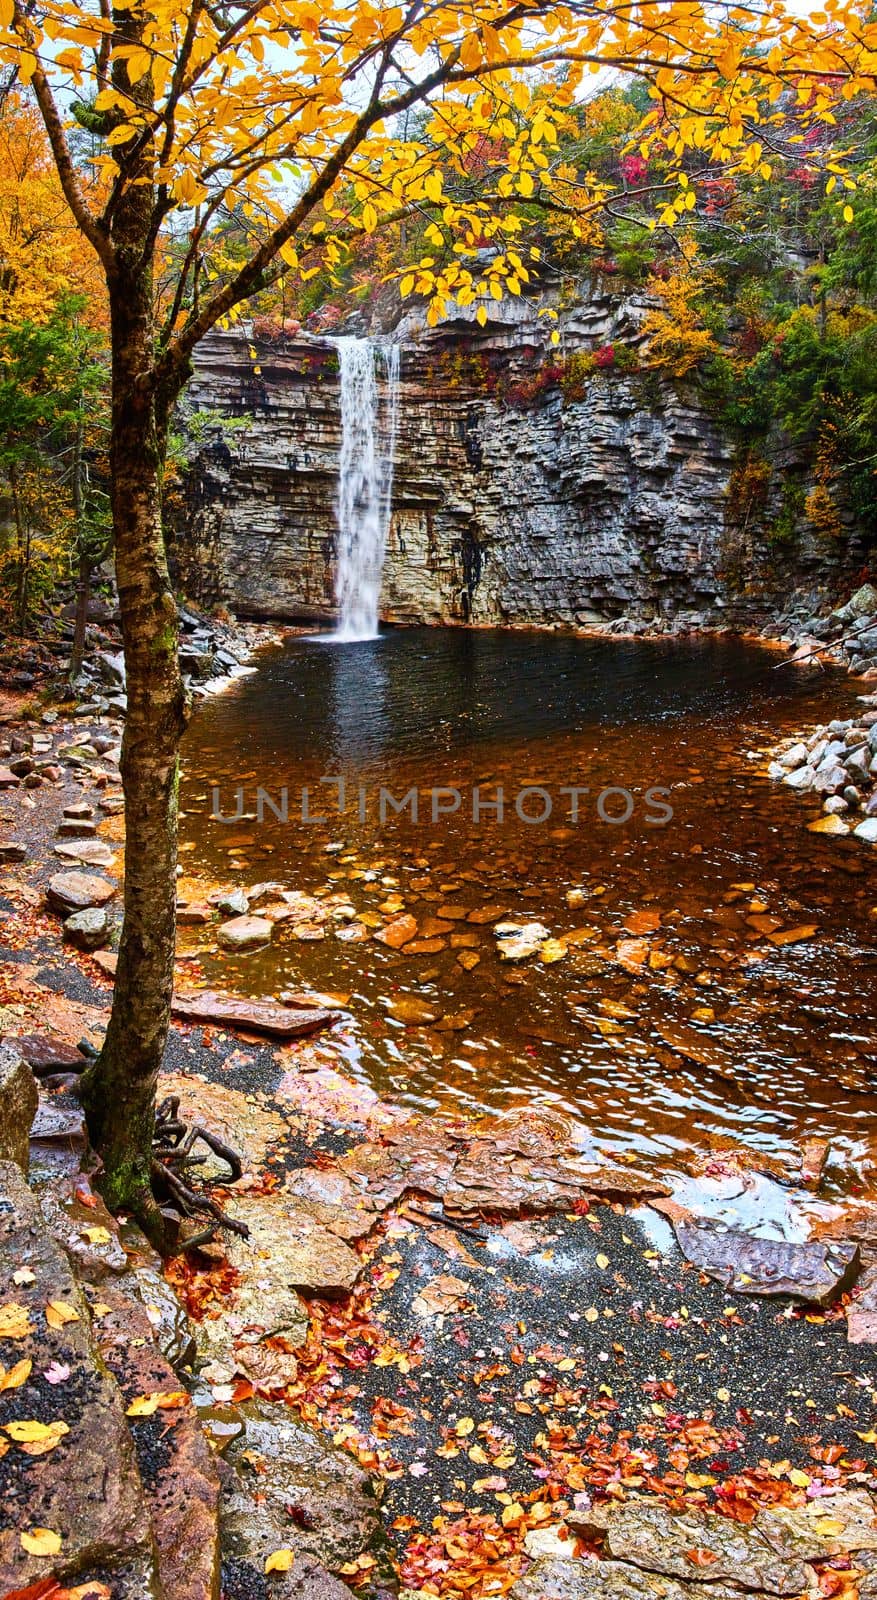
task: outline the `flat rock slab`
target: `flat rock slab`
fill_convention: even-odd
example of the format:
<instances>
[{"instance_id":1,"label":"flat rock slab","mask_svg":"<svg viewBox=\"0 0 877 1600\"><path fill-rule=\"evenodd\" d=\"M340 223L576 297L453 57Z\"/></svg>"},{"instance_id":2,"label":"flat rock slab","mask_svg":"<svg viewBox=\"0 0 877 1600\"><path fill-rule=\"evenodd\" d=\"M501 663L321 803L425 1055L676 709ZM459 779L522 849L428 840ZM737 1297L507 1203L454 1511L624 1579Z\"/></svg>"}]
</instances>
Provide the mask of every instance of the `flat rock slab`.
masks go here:
<instances>
[{"instance_id":1,"label":"flat rock slab","mask_svg":"<svg viewBox=\"0 0 877 1600\"><path fill-rule=\"evenodd\" d=\"M46 892L49 905L66 916L89 907L103 907L116 893L116 886L104 878L76 871L55 874L49 881Z\"/></svg>"},{"instance_id":2,"label":"flat rock slab","mask_svg":"<svg viewBox=\"0 0 877 1600\"><path fill-rule=\"evenodd\" d=\"M253 1402L240 1408L245 1420L245 1431L230 1447L225 1460L236 1470L225 1489L222 1508L223 1548L230 1556L263 1572L265 1558L278 1548L294 1548L297 1561L308 1556L333 1572L352 1561L380 1537L379 1509L369 1477L346 1452L334 1450L318 1435L291 1416L288 1408ZM290 1504L304 1513L295 1520L289 1516Z\"/></svg>"},{"instance_id":3,"label":"flat rock slab","mask_svg":"<svg viewBox=\"0 0 877 1600\"><path fill-rule=\"evenodd\" d=\"M115 854L104 841L99 839L81 839L83 840L62 841L54 845L54 854L64 858L79 861L89 865L108 867L114 864Z\"/></svg>"},{"instance_id":4,"label":"flat rock slab","mask_svg":"<svg viewBox=\"0 0 877 1600\"><path fill-rule=\"evenodd\" d=\"M662 1501L642 1498L612 1506L606 1518L602 1545L606 1555L645 1570L681 1580L701 1580L708 1572L710 1593L715 1583L724 1581L740 1588L781 1596L799 1595L809 1587L810 1572L799 1556L778 1554L756 1526L745 1526L713 1512L692 1509L683 1513L671 1513Z\"/></svg>"},{"instance_id":5,"label":"flat rock slab","mask_svg":"<svg viewBox=\"0 0 877 1600\"><path fill-rule=\"evenodd\" d=\"M867 1491L846 1489L829 1497L811 1500L798 1507L779 1506L759 1512L754 1525L771 1547L785 1557L794 1556L803 1561L821 1561L836 1555L866 1551L877 1552L877 1502Z\"/></svg>"},{"instance_id":6,"label":"flat rock slab","mask_svg":"<svg viewBox=\"0 0 877 1600\"><path fill-rule=\"evenodd\" d=\"M675 1229L680 1248L692 1263L731 1291L750 1295L785 1296L807 1303L827 1305L854 1281L860 1261L858 1246L851 1242L828 1240L796 1244L759 1238L737 1231L678 1223Z\"/></svg>"},{"instance_id":7,"label":"flat rock slab","mask_svg":"<svg viewBox=\"0 0 877 1600\"><path fill-rule=\"evenodd\" d=\"M547 1557L536 1562L509 1592L509 1600L741 1600L747 1591L720 1581L684 1583L613 1560L564 1560ZM702 1579L709 1569L697 1569Z\"/></svg>"},{"instance_id":8,"label":"flat rock slab","mask_svg":"<svg viewBox=\"0 0 877 1600\"><path fill-rule=\"evenodd\" d=\"M237 1596L270 1595L271 1600L353 1600L353 1592L319 1562L306 1554L297 1554L292 1569L287 1572L273 1572L268 1579L256 1573L253 1564L233 1558L222 1564L223 1595L232 1600Z\"/></svg>"},{"instance_id":9,"label":"flat rock slab","mask_svg":"<svg viewBox=\"0 0 877 1600\"><path fill-rule=\"evenodd\" d=\"M29 1455L15 1442L0 1458L0 1500L4 1509L4 1526L0 1534L0 1593L4 1594L55 1576L67 1580L90 1575L95 1567L123 1565L142 1551L145 1560L151 1544L149 1522L132 1442L118 1388L95 1354L88 1306L73 1277L66 1256L47 1231L38 1204L17 1167L0 1163L0 1309L11 1319L10 1306L22 1307L18 1323L22 1337L0 1336L0 1359L7 1368L21 1360L30 1360L33 1368L24 1385L3 1394L2 1425L15 1421L62 1422L68 1430L53 1449L40 1456ZM62 1538L61 1554L53 1558L29 1556L20 1543L20 1532L36 1526L52 1530ZM67 1308L62 1326L53 1329L45 1318L49 1301ZM63 1382L49 1385L43 1374L54 1365L70 1372ZM25 1268L34 1276L31 1282L15 1283L13 1275Z\"/></svg>"},{"instance_id":10,"label":"flat rock slab","mask_svg":"<svg viewBox=\"0 0 877 1600\"><path fill-rule=\"evenodd\" d=\"M263 1196L235 1196L234 1215L250 1229L249 1240L231 1237L226 1245L226 1253L232 1265L247 1275L276 1280L285 1289L330 1296L348 1294L355 1284L363 1267L362 1258L346 1243L317 1219L310 1205L283 1191Z\"/></svg>"},{"instance_id":11,"label":"flat rock slab","mask_svg":"<svg viewBox=\"0 0 877 1600\"><path fill-rule=\"evenodd\" d=\"M251 1000L243 996L229 995L213 991L174 994L172 1013L181 1019L228 1027L239 1027L286 1040L305 1037L329 1027L339 1019L340 1013L323 1009L293 1009L269 1000Z\"/></svg>"},{"instance_id":12,"label":"flat rock slab","mask_svg":"<svg viewBox=\"0 0 877 1600\"><path fill-rule=\"evenodd\" d=\"M87 1064L87 1059L78 1048L52 1036L34 1035L22 1035L10 1040L30 1067L36 1077L42 1077L52 1073L63 1071L82 1072Z\"/></svg>"},{"instance_id":13,"label":"flat rock slab","mask_svg":"<svg viewBox=\"0 0 877 1600\"><path fill-rule=\"evenodd\" d=\"M273 931L273 924L267 919L253 916L241 915L223 924L218 928L216 938L222 947L229 950L244 950L264 946L270 942Z\"/></svg>"}]
</instances>

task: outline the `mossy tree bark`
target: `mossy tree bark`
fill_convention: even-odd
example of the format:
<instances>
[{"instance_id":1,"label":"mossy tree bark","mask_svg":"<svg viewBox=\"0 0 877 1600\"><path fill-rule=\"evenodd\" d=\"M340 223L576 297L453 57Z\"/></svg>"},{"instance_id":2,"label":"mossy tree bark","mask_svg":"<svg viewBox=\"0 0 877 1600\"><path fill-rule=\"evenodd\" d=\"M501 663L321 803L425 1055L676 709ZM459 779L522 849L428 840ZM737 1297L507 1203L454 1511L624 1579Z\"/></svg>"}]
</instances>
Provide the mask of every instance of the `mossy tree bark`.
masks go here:
<instances>
[{"instance_id":1,"label":"mossy tree bark","mask_svg":"<svg viewBox=\"0 0 877 1600\"><path fill-rule=\"evenodd\" d=\"M185 698L179 666L177 606L170 587L161 520L161 499L168 412L180 385L157 386L150 234L153 217L153 189L148 180L127 189L113 220L113 257L108 269L112 363L112 422L110 456L115 564L127 676L127 711L121 757L126 826L123 924L111 1014L101 1055L83 1076L81 1091L91 1140L103 1163L102 1189L111 1208L132 1210L157 1244L164 1241L163 1219L150 1183L156 1083L168 1033L174 962L177 843L177 800L179 745L185 722Z\"/></svg>"}]
</instances>

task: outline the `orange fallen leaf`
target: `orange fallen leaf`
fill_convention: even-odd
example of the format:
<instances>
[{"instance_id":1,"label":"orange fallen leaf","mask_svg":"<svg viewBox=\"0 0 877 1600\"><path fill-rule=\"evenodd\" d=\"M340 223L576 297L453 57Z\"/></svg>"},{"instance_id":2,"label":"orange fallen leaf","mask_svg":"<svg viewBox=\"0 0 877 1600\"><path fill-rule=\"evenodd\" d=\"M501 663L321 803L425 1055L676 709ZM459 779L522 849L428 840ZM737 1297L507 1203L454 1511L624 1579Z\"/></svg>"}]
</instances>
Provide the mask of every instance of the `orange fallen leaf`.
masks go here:
<instances>
[{"instance_id":1,"label":"orange fallen leaf","mask_svg":"<svg viewBox=\"0 0 877 1600\"><path fill-rule=\"evenodd\" d=\"M14 1364L8 1371L0 1364L0 1393L9 1390L21 1387L27 1380L31 1373L33 1364L31 1358L25 1358Z\"/></svg>"},{"instance_id":2,"label":"orange fallen leaf","mask_svg":"<svg viewBox=\"0 0 877 1600\"><path fill-rule=\"evenodd\" d=\"M719 1559L717 1555L714 1551L703 1548L695 1548L685 1552L685 1559L693 1565L700 1567L709 1566L713 1564Z\"/></svg>"}]
</instances>

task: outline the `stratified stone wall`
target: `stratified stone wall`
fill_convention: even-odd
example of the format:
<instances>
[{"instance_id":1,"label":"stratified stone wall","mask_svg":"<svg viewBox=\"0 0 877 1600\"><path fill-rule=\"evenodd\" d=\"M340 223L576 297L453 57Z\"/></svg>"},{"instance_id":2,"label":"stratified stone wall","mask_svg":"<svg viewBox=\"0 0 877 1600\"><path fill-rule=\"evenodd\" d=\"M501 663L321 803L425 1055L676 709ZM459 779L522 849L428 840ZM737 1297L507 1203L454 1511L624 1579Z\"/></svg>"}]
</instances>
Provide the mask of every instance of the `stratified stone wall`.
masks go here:
<instances>
[{"instance_id":1,"label":"stratified stone wall","mask_svg":"<svg viewBox=\"0 0 877 1600\"><path fill-rule=\"evenodd\" d=\"M728 493L733 450L696 398L652 377L597 371L573 400L555 382L531 392L552 355L545 324L530 307L514 305L483 331L469 323L416 332L403 347L393 506L381 606L385 621L568 622L598 619L736 621L755 616L794 581L822 578L835 555L816 544L796 551L794 573L762 544L735 531ZM211 335L200 347L187 403L250 420L245 430L204 445L192 467L177 537L176 561L186 592L206 603L222 601L242 615L321 621L333 615L336 486L340 441L337 359L330 342L302 335L261 342L246 329ZM596 296L562 318L564 353L634 338L646 304Z\"/></svg>"}]
</instances>

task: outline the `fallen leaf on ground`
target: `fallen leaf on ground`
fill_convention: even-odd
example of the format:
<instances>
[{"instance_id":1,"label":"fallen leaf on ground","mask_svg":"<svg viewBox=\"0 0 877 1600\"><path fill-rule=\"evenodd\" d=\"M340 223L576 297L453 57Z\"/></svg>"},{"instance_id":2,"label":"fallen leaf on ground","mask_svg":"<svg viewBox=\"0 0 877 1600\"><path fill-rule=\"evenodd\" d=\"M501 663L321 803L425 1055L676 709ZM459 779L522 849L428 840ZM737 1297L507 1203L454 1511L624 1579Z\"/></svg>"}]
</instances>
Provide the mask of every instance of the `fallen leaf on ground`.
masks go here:
<instances>
[{"instance_id":1,"label":"fallen leaf on ground","mask_svg":"<svg viewBox=\"0 0 877 1600\"><path fill-rule=\"evenodd\" d=\"M0 1364L0 1392L21 1387L27 1380L32 1370L32 1361L28 1358L15 1363L8 1371Z\"/></svg>"},{"instance_id":2,"label":"fallen leaf on ground","mask_svg":"<svg viewBox=\"0 0 877 1600\"><path fill-rule=\"evenodd\" d=\"M267 1574L273 1572L287 1572L292 1568L294 1561L294 1551L289 1548L280 1548L266 1558L263 1571Z\"/></svg>"},{"instance_id":3,"label":"fallen leaf on ground","mask_svg":"<svg viewBox=\"0 0 877 1600\"><path fill-rule=\"evenodd\" d=\"M46 1320L49 1326L57 1330L69 1323L80 1321L79 1314L69 1303L61 1301L48 1301L45 1312Z\"/></svg>"},{"instance_id":4,"label":"fallen leaf on ground","mask_svg":"<svg viewBox=\"0 0 877 1600\"><path fill-rule=\"evenodd\" d=\"M68 1425L60 1420L46 1425L30 1419L15 1421L0 1425L13 1441L27 1454L33 1456L41 1456L55 1448L63 1437L70 1432Z\"/></svg>"},{"instance_id":5,"label":"fallen leaf on ground","mask_svg":"<svg viewBox=\"0 0 877 1600\"><path fill-rule=\"evenodd\" d=\"M0 1339L18 1339L26 1337L34 1330L29 1318L28 1309L22 1305L12 1302L0 1308Z\"/></svg>"},{"instance_id":6,"label":"fallen leaf on ground","mask_svg":"<svg viewBox=\"0 0 877 1600\"><path fill-rule=\"evenodd\" d=\"M37 1556L51 1556L59 1553L62 1546L62 1540L59 1534L51 1530L37 1527L20 1533L20 1542L22 1546L29 1554Z\"/></svg>"},{"instance_id":7,"label":"fallen leaf on ground","mask_svg":"<svg viewBox=\"0 0 877 1600\"><path fill-rule=\"evenodd\" d=\"M130 1417L139 1417L153 1415L157 1409L176 1409L184 1405L188 1402L189 1397L186 1391L170 1391L166 1392L155 1392L135 1398L127 1408L126 1415Z\"/></svg>"}]
</instances>

